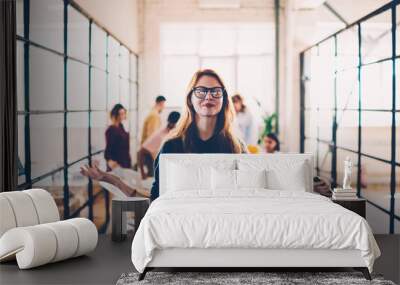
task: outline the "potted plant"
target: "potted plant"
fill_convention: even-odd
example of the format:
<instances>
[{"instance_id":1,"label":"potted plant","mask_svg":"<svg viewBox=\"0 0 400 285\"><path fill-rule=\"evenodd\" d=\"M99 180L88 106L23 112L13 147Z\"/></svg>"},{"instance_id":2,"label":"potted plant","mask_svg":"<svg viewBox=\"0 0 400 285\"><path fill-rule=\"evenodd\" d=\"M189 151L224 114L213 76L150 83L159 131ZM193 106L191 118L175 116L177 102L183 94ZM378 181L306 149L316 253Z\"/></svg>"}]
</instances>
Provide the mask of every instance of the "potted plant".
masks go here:
<instances>
[{"instance_id":1,"label":"potted plant","mask_svg":"<svg viewBox=\"0 0 400 285\"><path fill-rule=\"evenodd\" d=\"M260 135L259 142L260 144L264 136L269 135L267 134L276 132L276 125L277 119L277 115L275 112L270 115L268 115L268 114L263 117L263 125L264 123L263 129Z\"/></svg>"}]
</instances>

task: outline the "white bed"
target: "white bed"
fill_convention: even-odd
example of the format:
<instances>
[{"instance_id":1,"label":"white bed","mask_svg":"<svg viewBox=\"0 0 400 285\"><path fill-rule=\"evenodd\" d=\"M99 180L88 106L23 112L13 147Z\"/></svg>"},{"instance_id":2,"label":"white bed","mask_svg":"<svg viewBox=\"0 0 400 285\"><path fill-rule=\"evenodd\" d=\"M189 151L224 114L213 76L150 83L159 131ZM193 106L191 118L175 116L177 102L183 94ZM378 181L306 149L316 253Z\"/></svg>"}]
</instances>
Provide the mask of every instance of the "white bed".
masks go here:
<instances>
[{"instance_id":1,"label":"white bed","mask_svg":"<svg viewBox=\"0 0 400 285\"><path fill-rule=\"evenodd\" d=\"M148 269L156 267L309 267L348 267L361 268L366 278L370 277L374 261L380 254L368 223L360 216L332 202L328 198L312 193L313 157L309 154L242 155L220 154L167 154L160 157L160 197L153 202L141 223L132 243L132 262L143 278ZM235 186L231 183L229 175L234 175ZM265 179L269 184L261 187ZM212 180L208 185L207 175Z\"/></svg>"}]
</instances>

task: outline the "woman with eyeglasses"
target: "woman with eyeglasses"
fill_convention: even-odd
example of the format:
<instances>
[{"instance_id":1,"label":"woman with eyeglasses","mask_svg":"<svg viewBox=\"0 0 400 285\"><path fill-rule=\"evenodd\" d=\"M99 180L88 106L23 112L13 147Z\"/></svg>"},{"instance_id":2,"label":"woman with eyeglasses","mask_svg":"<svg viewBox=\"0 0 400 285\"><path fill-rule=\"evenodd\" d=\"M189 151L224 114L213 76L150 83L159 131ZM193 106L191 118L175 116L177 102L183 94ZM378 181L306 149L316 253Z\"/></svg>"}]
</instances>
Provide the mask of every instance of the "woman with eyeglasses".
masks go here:
<instances>
[{"instance_id":1,"label":"woman with eyeglasses","mask_svg":"<svg viewBox=\"0 0 400 285\"><path fill-rule=\"evenodd\" d=\"M233 135L232 128L233 113L232 104L229 98L223 82L220 76L214 71L210 69L205 69L196 72L190 82L186 96L184 113L170 139L164 143L155 161L155 179L150 194L139 193L145 196L150 195L152 201L159 196L159 156L163 153L242 153L246 152L245 146ZM119 187L123 187L122 191L130 191L134 193L135 189L128 190L129 187L118 181L113 181L108 174L104 173L95 167L87 167L82 169L82 173L95 179L99 179L98 172L100 171L100 178Z\"/></svg>"},{"instance_id":2,"label":"woman with eyeglasses","mask_svg":"<svg viewBox=\"0 0 400 285\"><path fill-rule=\"evenodd\" d=\"M179 122L175 132L171 139L165 142L155 162L155 181L151 190L151 199L154 200L159 196L159 179L158 160L160 153L242 153L246 152L246 148L233 134L232 128L233 114L232 104L229 98L223 82L220 76L214 71L210 69L205 69L196 72L190 82L186 96L186 101L185 108L182 119Z\"/></svg>"}]
</instances>

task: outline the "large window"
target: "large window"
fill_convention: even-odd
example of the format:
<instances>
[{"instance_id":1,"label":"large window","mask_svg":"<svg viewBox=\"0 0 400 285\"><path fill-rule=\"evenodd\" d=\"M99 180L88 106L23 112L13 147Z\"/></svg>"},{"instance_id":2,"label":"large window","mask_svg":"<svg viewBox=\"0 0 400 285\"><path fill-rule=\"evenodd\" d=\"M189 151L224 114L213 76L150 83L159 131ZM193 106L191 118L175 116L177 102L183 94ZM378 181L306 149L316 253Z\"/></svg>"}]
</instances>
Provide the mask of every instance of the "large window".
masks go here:
<instances>
[{"instance_id":1,"label":"large window","mask_svg":"<svg viewBox=\"0 0 400 285\"><path fill-rule=\"evenodd\" d=\"M331 181L332 186L341 185L343 180L343 161L349 156L355 165L352 179L352 185L357 188L359 196L367 199L367 219L376 233L400 233L400 194L399 132L400 100L396 95L400 87L399 72L399 37L397 24L400 11L397 1L393 1L367 16L316 45L309 48L301 54L302 68L302 103L301 108L302 120L301 147L302 151L314 153L316 158L316 170L317 174Z\"/></svg>"},{"instance_id":2,"label":"large window","mask_svg":"<svg viewBox=\"0 0 400 285\"><path fill-rule=\"evenodd\" d=\"M241 93L245 99L255 118L261 119L262 115L275 113L275 46L274 23L166 23L161 26L161 92L166 95L170 106L182 107L184 103L183 96L186 91L187 85L195 71L201 68L211 68L221 75L230 95L236 92Z\"/></svg>"},{"instance_id":3,"label":"large window","mask_svg":"<svg viewBox=\"0 0 400 285\"><path fill-rule=\"evenodd\" d=\"M108 210L108 205L101 207L95 207L96 201L103 199L109 201L108 196L95 181L90 181L81 175L79 171L80 166L97 160L100 164L104 164L102 153L105 147L104 133L109 123L109 112L115 103L122 103L129 112L130 120L126 127L130 130L132 158L134 157L137 135L137 56L81 12L74 2L58 0L51 1L45 0L17 0L17 67L18 141L19 189L38 187L48 190L54 197L63 218L86 216L95 221L100 229L104 229L108 221L107 216L103 212Z\"/></svg>"}]
</instances>

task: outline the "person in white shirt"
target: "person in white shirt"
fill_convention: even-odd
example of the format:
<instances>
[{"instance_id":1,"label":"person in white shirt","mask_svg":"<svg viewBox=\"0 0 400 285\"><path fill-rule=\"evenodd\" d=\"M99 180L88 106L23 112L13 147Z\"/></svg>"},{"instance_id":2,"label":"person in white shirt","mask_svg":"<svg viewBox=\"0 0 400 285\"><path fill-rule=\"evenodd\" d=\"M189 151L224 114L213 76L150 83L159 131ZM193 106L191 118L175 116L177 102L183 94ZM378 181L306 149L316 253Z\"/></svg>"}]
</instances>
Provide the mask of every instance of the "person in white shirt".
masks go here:
<instances>
[{"instance_id":1,"label":"person in white shirt","mask_svg":"<svg viewBox=\"0 0 400 285\"><path fill-rule=\"evenodd\" d=\"M236 112L236 125L239 133L238 134L242 140L246 143L246 145L252 144L256 144L254 140L254 126L253 117L248 107L244 104L242 96L237 93L232 97L232 101Z\"/></svg>"}]
</instances>

